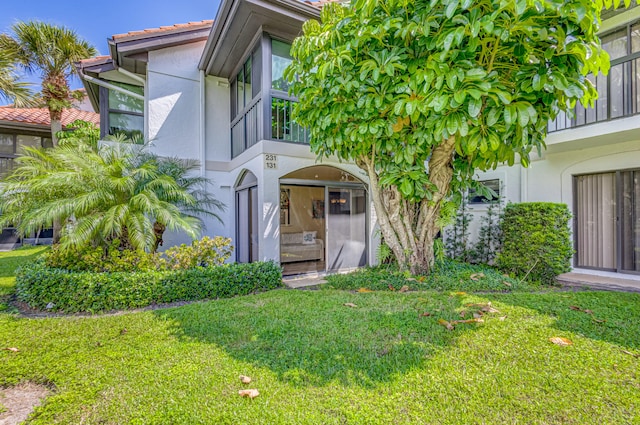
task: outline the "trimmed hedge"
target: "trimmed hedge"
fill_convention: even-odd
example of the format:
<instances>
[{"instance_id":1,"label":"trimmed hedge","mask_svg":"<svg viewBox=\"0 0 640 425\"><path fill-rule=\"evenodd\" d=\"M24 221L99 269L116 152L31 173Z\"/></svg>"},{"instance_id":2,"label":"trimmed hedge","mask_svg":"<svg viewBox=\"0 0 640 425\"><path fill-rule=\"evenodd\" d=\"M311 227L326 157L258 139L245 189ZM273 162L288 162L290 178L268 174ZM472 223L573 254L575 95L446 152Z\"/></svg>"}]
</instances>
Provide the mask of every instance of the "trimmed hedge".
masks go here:
<instances>
[{"instance_id":1,"label":"trimmed hedge","mask_svg":"<svg viewBox=\"0 0 640 425\"><path fill-rule=\"evenodd\" d=\"M228 264L212 267L199 267L185 270L146 272L115 272L111 273L71 272L67 270L47 267L42 260L20 267L16 272L16 289L18 300L23 301L33 308L70 313L81 312L92 313L113 310L143 307L153 304L220 298L226 298L274 289L282 285L281 269L275 262L260 262L245 264Z\"/></svg>"},{"instance_id":2,"label":"trimmed hedge","mask_svg":"<svg viewBox=\"0 0 640 425\"><path fill-rule=\"evenodd\" d=\"M539 202L511 204L506 206L501 225L503 240L502 248L496 259L496 264L500 269L519 276L527 275L530 280L546 283L554 283L557 275L570 271L573 252L569 222L571 218L571 213L565 204Z\"/></svg>"}]
</instances>

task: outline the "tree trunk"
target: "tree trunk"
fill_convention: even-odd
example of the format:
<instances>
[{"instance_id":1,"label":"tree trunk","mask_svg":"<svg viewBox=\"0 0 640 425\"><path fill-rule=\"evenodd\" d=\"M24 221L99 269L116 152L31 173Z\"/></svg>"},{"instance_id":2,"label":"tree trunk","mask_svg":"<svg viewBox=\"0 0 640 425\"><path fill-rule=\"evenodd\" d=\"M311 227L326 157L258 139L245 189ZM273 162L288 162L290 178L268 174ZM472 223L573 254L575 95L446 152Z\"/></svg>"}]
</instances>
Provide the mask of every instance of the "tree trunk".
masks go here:
<instances>
[{"instance_id":1,"label":"tree trunk","mask_svg":"<svg viewBox=\"0 0 640 425\"><path fill-rule=\"evenodd\" d=\"M58 146L58 140L57 133L62 130L62 123L60 119L53 119L52 117L51 122L51 131L52 143L54 147ZM53 115L52 111L49 115ZM60 116L61 118L61 113Z\"/></svg>"},{"instance_id":2,"label":"tree trunk","mask_svg":"<svg viewBox=\"0 0 640 425\"><path fill-rule=\"evenodd\" d=\"M453 136L439 144L433 151L429 161L429 179L437 188L431 200L423 199L417 202L413 202L403 199L397 187L392 186L383 188L379 186L379 177L376 170L375 161L375 152L371 157L361 158L359 162L360 167L367 171L370 181L371 192L380 229L385 241L395 256L402 270L408 269L412 274L429 274L434 262L434 241L441 229L437 223L442 205L449 195L453 173L453 154L455 147L455 138Z\"/></svg>"},{"instance_id":3,"label":"tree trunk","mask_svg":"<svg viewBox=\"0 0 640 425\"><path fill-rule=\"evenodd\" d=\"M166 229L165 225L156 221L157 222L154 222L153 228L155 239L154 246L152 252L152 253L156 253L159 247L163 245L163 234Z\"/></svg>"}]
</instances>

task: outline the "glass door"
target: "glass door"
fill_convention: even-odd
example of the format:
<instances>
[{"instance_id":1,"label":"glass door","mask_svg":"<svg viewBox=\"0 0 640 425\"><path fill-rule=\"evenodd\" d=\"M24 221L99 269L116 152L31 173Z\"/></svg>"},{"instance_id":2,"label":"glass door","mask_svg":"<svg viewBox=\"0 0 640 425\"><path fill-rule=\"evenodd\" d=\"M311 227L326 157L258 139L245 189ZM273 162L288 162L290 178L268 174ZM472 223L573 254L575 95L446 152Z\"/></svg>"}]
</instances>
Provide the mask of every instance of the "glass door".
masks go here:
<instances>
[{"instance_id":1,"label":"glass door","mask_svg":"<svg viewBox=\"0 0 640 425\"><path fill-rule=\"evenodd\" d=\"M636 273L640 272L640 171L626 171L620 173L620 200L621 208L620 217L621 237L620 250L621 254L620 263L620 269L623 271Z\"/></svg>"},{"instance_id":2,"label":"glass door","mask_svg":"<svg viewBox=\"0 0 640 425\"><path fill-rule=\"evenodd\" d=\"M328 206L326 227L327 239L327 271L335 271L352 269L366 265L366 193L364 189L328 187L326 198Z\"/></svg>"}]
</instances>

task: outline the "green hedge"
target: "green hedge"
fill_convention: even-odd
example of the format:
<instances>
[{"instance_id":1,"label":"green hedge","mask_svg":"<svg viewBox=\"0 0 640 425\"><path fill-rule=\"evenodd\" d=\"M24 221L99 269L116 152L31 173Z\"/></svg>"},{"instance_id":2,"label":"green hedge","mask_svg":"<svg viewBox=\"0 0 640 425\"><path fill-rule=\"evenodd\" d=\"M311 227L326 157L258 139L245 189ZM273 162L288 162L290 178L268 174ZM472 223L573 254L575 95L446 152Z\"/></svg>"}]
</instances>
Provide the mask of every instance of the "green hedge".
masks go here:
<instances>
[{"instance_id":1,"label":"green hedge","mask_svg":"<svg viewBox=\"0 0 640 425\"><path fill-rule=\"evenodd\" d=\"M527 203L510 204L506 206L501 225L503 244L501 250L496 259L496 264L500 269L519 276L524 276L528 273L528 280L537 280L543 283L554 283L557 275L570 271L573 252L569 222L571 218L571 214L566 205L553 203L536 202Z\"/></svg>"},{"instance_id":2,"label":"green hedge","mask_svg":"<svg viewBox=\"0 0 640 425\"><path fill-rule=\"evenodd\" d=\"M228 264L211 267L200 267L184 270L149 272L115 272L111 273L71 272L67 270L47 267L42 260L20 267L16 272L16 290L18 299L26 303L33 308L71 313L78 312L98 312L121 309L136 308L153 304L206 299L225 298L273 289L282 285L281 268L275 262L259 262L247 264Z\"/></svg>"}]
</instances>

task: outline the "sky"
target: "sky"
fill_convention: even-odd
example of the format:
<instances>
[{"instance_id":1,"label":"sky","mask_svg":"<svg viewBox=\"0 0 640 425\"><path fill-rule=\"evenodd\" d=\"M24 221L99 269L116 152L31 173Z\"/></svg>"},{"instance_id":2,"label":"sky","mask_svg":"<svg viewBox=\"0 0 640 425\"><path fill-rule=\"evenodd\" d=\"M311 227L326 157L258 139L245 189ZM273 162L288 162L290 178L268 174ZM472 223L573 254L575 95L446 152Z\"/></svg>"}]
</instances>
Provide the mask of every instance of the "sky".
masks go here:
<instances>
[{"instance_id":1,"label":"sky","mask_svg":"<svg viewBox=\"0 0 640 425\"><path fill-rule=\"evenodd\" d=\"M220 0L111 0L107 2L93 1L61 0L8 0L1 6L0 21L0 32L9 32L12 24L17 21L39 20L73 29L80 36L92 44L100 54L108 54L107 39L113 35L143 29L215 18ZM81 84L76 77L71 83L73 88L80 88ZM26 80L39 84L40 79L36 77L25 77ZM39 86L33 88L39 91Z\"/></svg>"}]
</instances>

